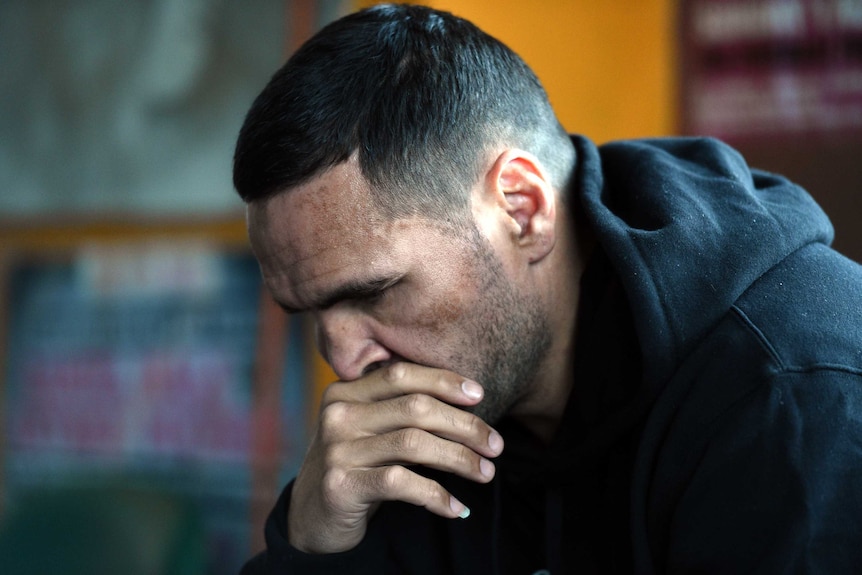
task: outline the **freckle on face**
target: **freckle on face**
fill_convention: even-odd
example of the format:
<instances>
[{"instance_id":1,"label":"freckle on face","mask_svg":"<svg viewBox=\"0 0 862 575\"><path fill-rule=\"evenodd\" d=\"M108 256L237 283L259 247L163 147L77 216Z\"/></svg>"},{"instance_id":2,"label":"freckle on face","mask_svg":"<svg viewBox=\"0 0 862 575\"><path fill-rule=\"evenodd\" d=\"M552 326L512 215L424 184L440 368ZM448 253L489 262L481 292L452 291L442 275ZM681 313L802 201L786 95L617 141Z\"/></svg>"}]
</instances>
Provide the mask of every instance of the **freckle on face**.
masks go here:
<instances>
[{"instance_id":1,"label":"freckle on face","mask_svg":"<svg viewBox=\"0 0 862 575\"><path fill-rule=\"evenodd\" d=\"M438 333L443 331L465 313L465 306L459 290L454 290L452 297L432 302L416 319L417 325L432 332Z\"/></svg>"}]
</instances>

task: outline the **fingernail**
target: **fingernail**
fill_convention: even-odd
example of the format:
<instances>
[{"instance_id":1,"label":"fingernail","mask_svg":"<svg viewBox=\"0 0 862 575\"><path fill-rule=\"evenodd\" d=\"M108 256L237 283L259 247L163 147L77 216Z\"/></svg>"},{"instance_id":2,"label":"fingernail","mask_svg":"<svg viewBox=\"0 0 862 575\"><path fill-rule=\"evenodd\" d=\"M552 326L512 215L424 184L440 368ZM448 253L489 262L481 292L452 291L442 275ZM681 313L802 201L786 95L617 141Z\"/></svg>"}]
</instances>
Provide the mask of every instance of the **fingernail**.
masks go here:
<instances>
[{"instance_id":1,"label":"fingernail","mask_svg":"<svg viewBox=\"0 0 862 575\"><path fill-rule=\"evenodd\" d=\"M450 496L450 508L457 514L460 519L466 519L470 514L470 509L458 500L455 498Z\"/></svg>"},{"instance_id":2,"label":"fingernail","mask_svg":"<svg viewBox=\"0 0 862 575\"><path fill-rule=\"evenodd\" d=\"M475 382L469 380L465 380L461 385L462 390L465 395L472 399L478 399L482 397L482 393L483 391L480 385Z\"/></svg>"},{"instance_id":3,"label":"fingernail","mask_svg":"<svg viewBox=\"0 0 862 575\"><path fill-rule=\"evenodd\" d=\"M482 458L480 462L480 471L484 477L490 478L494 476L495 467L493 463L486 459Z\"/></svg>"},{"instance_id":4,"label":"fingernail","mask_svg":"<svg viewBox=\"0 0 862 575\"><path fill-rule=\"evenodd\" d=\"M494 453L498 453L502 451L503 445L503 440L500 434L493 429L489 435L488 442L489 447Z\"/></svg>"}]
</instances>

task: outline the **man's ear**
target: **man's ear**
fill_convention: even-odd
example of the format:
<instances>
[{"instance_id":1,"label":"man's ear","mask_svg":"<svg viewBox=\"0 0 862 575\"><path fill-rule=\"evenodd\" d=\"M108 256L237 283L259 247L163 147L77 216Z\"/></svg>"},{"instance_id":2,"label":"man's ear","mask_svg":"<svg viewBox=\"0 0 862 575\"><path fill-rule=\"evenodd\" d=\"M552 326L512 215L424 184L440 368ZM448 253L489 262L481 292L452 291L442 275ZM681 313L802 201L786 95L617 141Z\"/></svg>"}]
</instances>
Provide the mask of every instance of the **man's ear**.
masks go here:
<instances>
[{"instance_id":1,"label":"man's ear","mask_svg":"<svg viewBox=\"0 0 862 575\"><path fill-rule=\"evenodd\" d=\"M555 238L556 194L548 175L534 156L522 150L511 149L503 152L499 155L487 174L487 181L489 190L511 219L512 236L520 248L527 250L530 262L536 262L544 258L553 249Z\"/></svg>"}]
</instances>

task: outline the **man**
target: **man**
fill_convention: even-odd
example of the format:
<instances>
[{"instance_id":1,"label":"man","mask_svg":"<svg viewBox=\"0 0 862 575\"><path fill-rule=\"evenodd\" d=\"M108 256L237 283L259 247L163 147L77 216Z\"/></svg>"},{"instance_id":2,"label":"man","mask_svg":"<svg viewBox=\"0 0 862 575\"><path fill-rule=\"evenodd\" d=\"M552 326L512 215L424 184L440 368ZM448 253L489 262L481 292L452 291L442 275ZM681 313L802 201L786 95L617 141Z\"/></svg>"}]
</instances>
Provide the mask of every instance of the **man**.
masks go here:
<instances>
[{"instance_id":1,"label":"man","mask_svg":"<svg viewBox=\"0 0 862 575\"><path fill-rule=\"evenodd\" d=\"M298 476L284 491L266 526L267 551L246 564L244 573L473 573L849 572L862 563L862 268L829 249L832 231L826 217L804 191L778 176L750 170L736 152L711 139L679 139L621 142L597 148L584 138L564 134L534 73L505 46L453 15L416 6L379 6L334 22L305 44L272 79L250 110L237 145L233 181L248 206L249 235L267 287L284 310L314 315L321 352L340 378L323 397L318 428Z\"/></svg>"}]
</instances>

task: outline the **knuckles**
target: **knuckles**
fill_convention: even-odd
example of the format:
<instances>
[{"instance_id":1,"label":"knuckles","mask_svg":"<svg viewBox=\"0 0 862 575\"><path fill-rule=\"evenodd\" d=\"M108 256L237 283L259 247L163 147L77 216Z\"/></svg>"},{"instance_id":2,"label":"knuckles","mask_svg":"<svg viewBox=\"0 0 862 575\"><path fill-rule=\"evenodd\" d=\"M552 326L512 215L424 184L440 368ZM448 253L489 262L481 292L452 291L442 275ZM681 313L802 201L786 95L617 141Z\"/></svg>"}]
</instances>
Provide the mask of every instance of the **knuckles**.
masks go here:
<instances>
[{"instance_id":1,"label":"knuckles","mask_svg":"<svg viewBox=\"0 0 862 575\"><path fill-rule=\"evenodd\" d=\"M336 429L344 425L347 420L350 409L349 404L340 401L331 403L322 409L320 416L320 422L322 427L326 430Z\"/></svg>"},{"instance_id":2,"label":"knuckles","mask_svg":"<svg viewBox=\"0 0 862 575\"><path fill-rule=\"evenodd\" d=\"M397 452L407 454L415 454L421 450L425 439L425 433L415 428L406 428L400 430L394 434L392 448Z\"/></svg>"},{"instance_id":3,"label":"knuckles","mask_svg":"<svg viewBox=\"0 0 862 575\"><path fill-rule=\"evenodd\" d=\"M466 434L472 437L479 437L488 434L487 424L477 416L472 414L466 414L469 416L462 419L461 427Z\"/></svg>"},{"instance_id":4,"label":"knuckles","mask_svg":"<svg viewBox=\"0 0 862 575\"><path fill-rule=\"evenodd\" d=\"M337 507L341 497L345 493L347 485L347 473L340 469L334 468L329 468L324 472L321 482L321 487L324 500L329 507Z\"/></svg>"},{"instance_id":5,"label":"knuckles","mask_svg":"<svg viewBox=\"0 0 862 575\"><path fill-rule=\"evenodd\" d=\"M380 493L389 493L398 491L405 480L408 472L405 468L399 465L395 465L384 468L379 475L379 483L378 488Z\"/></svg>"},{"instance_id":6,"label":"knuckles","mask_svg":"<svg viewBox=\"0 0 862 575\"><path fill-rule=\"evenodd\" d=\"M403 406L405 414L410 420L419 421L425 420L433 411L436 402L430 396L422 394L413 394L404 397Z\"/></svg>"},{"instance_id":7,"label":"knuckles","mask_svg":"<svg viewBox=\"0 0 862 575\"><path fill-rule=\"evenodd\" d=\"M326 447L324 450L322 459L326 469L329 470L333 470L346 468L345 461L345 449L339 444L335 443Z\"/></svg>"},{"instance_id":8,"label":"knuckles","mask_svg":"<svg viewBox=\"0 0 862 575\"><path fill-rule=\"evenodd\" d=\"M342 389L345 384L340 382L336 382L328 385L324 390L321 396L321 410L325 409L329 405L338 401L342 400Z\"/></svg>"},{"instance_id":9,"label":"knuckles","mask_svg":"<svg viewBox=\"0 0 862 575\"><path fill-rule=\"evenodd\" d=\"M405 363L401 362L396 362L381 368L380 372L384 381L390 384L398 386L399 388L403 386L403 384L407 377L407 367Z\"/></svg>"},{"instance_id":10,"label":"knuckles","mask_svg":"<svg viewBox=\"0 0 862 575\"><path fill-rule=\"evenodd\" d=\"M449 459L453 462L455 467L459 469L467 469L471 470L479 468L478 467L475 454L468 448L459 445L453 454L449 453L441 454L441 457L445 457Z\"/></svg>"}]
</instances>

